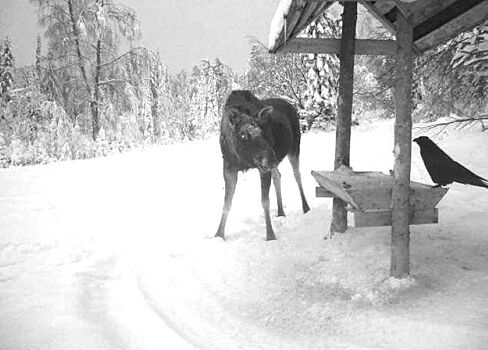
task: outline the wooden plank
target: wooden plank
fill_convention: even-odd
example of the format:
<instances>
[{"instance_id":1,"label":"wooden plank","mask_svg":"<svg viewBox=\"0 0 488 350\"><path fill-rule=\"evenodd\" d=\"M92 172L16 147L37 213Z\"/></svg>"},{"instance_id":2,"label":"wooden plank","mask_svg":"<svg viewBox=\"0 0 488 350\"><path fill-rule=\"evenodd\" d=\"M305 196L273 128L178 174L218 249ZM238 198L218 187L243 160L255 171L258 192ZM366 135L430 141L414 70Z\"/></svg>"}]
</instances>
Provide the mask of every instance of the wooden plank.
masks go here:
<instances>
[{"instance_id":1,"label":"wooden plank","mask_svg":"<svg viewBox=\"0 0 488 350\"><path fill-rule=\"evenodd\" d=\"M287 37L284 38L285 44L286 44L289 38L292 34L294 31L296 25L299 21L300 17L303 15L304 9L306 6L310 7L311 5L304 2L292 2L290 9L286 18L285 24L286 26L286 30L285 32Z\"/></svg>"},{"instance_id":2,"label":"wooden plank","mask_svg":"<svg viewBox=\"0 0 488 350\"><path fill-rule=\"evenodd\" d=\"M431 187L426 189L420 188L414 188L413 189L411 185L410 196L410 207L416 210L421 210L425 208L432 208L438 205L440 201L444 196L449 189L440 187L436 188Z\"/></svg>"},{"instance_id":3,"label":"wooden plank","mask_svg":"<svg viewBox=\"0 0 488 350\"><path fill-rule=\"evenodd\" d=\"M412 15L410 19L412 24L415 26L425 21L434 16L438 13L443 9L453 4L459 0L445 0L441 1L416 1L411 4L410 5Z\"/></svg>"},{"instance_id":4,"label":"wooden plank","mask_svg":"<svg viewBox=\"0 0 488 350\"><path fill-rule=\"evenodd\" d=\"M318 6L317 5L317 4L306 3L304 8L296 25L294 29L294 31L290 37L294 37L300 33L303 29L305 27L305 23L311 23L314 12Z\"/></svg>"},{"instance_id":5,"label":"wooden plank","mask_svg":"<svg viewBox=\"0 0 488 350\"><path fill-rule=\"evenodd\" d=\"M412 120L411 115L411 108L413 57L413 29L401 13L397 13L398 28L397 35L398 50L396 60L395 115L394 146L394 184L392 194L392 218L391 241L391 256L390 275L396 278L402 278L410 273L410 243L409 216L410 206L409 199L410 189Z\"/></svg>"},{"instance_id":6,"label":"wooden plank","mask_svg":"<svg viewBox=\"0 0 488 350\"><path fill-rule=\"evenodd\" d=\"M391 210L392 186L380 186L378 187L367 187L363 189L359 189L348 192L355 200L358 206L360 206L362 210Z\"/></svg>"},{"instance_id":7,"label":"wooden plank","mask_svg":"<svg viewBox=\"0 0 488 350\"><path fill-rule=\"evenodd\" d=\"M319 17L326 9L332 5L332 3L314 4L310 3L306 8L295 28L292 36L293 38L300 34L304 29L306 27L313 21Z\"/></svg>"},{"instance_id":8,"label":"wooden plank","mask_svg":"<svg viewBox=\"0 0 488 350\"><path fill-rule=\"evenodd\" d=\"M353 227L364 227L387 226L392 226L392 210L378 210L374 211L354 212L353 218L354 220ZM438 208L429 208L431 209L417 210L412 210L410 213L410 225L430 224L438 223Z\"/></svg>"},{"instance_id":9,"label":"wooden plank","mask_svg":"<svg viewBox=\"0 0 488 350\"><path fill-rule=\"evenodd\" d=\"M409 17L410 15L407 9L404 5L406 5L400 0L394 0L396 7L402 14L405 18L406 19L409 21Z\"/></svg>"},{"instance_id":10,"label":"wooden plank","mask_svg":"<svg viewBox=\"0 0 488 350\"><path fill-rule=\"evenodd\" d=\"M289 17L287 21L291 20L290 25L287 23L286 36L284 28L280 33L279 37L274 46L270 51L272 53L284 52L283 50L288 44L291 39L295 37L308 25L329 7L333 4L332 2L314 3L304 3L299 6L306 6L298 9L296 4L293 1L291 7L287 16Z\"/></svg>"},{"instance_id":11,"label":"wooden plank","mask_svg":"<svg viewBox=\"0 0 488 350\"><path fill-rule=\"evenodd\" d=\"M384 3L397 3L395 2L407 3L408 0L376 0L373 2ZM339 0L303 0L306 2L313 2L311 3L320 2L334 2ZM361 0L340 0L340 2L359 2L363 0ZM426 1L424 0L418 0L421 1Z\"/></svg>"},{"instance_id":12,"label":"wooden plank","mask_svg":"<svg viewBox=\"0 0 488 350\"><path fill-rule=\"evenodd\" d=\"M332 192L326 189L322 187L318 186L317 188L316 186L316 197L320 197L333 198L337 196Z\"/></svg>"},{"instance_id":13,"label":"wooden plank","mask_svg":"<svg viewBox=\"0 0 488 350\"><path fill-rule=\"evenodd\" d=\"M419 39L443 26L474 7L479 4L485 2L485 0L464 0L455 2L451 5L444 8L439 12L429 17L421 23L415 26L413 35L414 37L414 41ZM479 13L476 14L479 16Z\"/></svg>"},{"instance_id":14,"label":"wooden plank","mask_svg":"<svg viewBox=\"0 0 488 350\"><path fill-rule=\"evenodd\" d=\"M361 0L360 3L363 6L387 29L394 35L396 35L396 30L392 22L391 22L384 17L382 12L371 2L369 1Z\"/></svg>"},{"instance_id":15,"label":"wooden plank","mask_svg":"<svg viewBox=\"0 0 488 350\"><path fill-rule=\"evenodd\" d=\"M290 36L294 25L299 18L301 14L302 6L307 5L304 3L299 4L298 2L293 1L290 5L290 7L286 16L284 16L284 22L283 27L281 30L273 48L271 48L271 52L277 52L278 48L285 44Z\"/></svg>"},{"instance_id":16,"label":"wooden plank","mask_svg":"<svg viewBox=\"0 0 488 350\"><path fill-rule=\"evenodd\" d=\"M289 40L285 46L279 52L296 53L311 53L322 54L320 53L336 54L340 54L340 39L305 38L294 38ZM396 55L396 42L392 40L355 39L355 55Z\"/></svg>"},{"instance_id":17,"label":"wooden plank","mask_svg":"<svg viewBox=\"0 0 488 350\"><path fill-rule=\"evenodd\" d=\"M425 51L464 31L469 30L482 23L488 19L488 1L485 0L481 3L436 29L432 32L415 41L421 51Z\"/></svg>"},{"instance_id":18,"label":"wooden plank","mask_svg":"<svg viewBox=\"0 0 488 350\"><path fill-rule=\"evenodd\" d=\"M327 177L323 176L318 172L312 170L312 174L320 186L331 192L335 194L335 197L339 198L348 203L353 207L358 210L362 210L362 208L358 205L353 197L348 193L347 189L342 186L340 182L335 181L331 180Z\"/></svg>"},{"instance_id":19,"label":"wooden plank","mask_svg":"<svg viewBox=\"0 0 488 350\"><path fill-rule=\"evenodd\" d=\"M360 208L365 211L372 210L391 210L392 206L392 191L393 183L381 183L366 184L352 187L348 189L342 187L337 184L338 190L346 193L354 200L355 206ZM416 210L421 210L427 208L432 208L436 206L444 196L448 190L447 188L435 188L428 186L418 186L412 182L410 192L410 207ZM335 193L322 187L316 187L316 197L338 197ZM342 196L343 200L350 197Z\"/></svg>"},{"instance_id":20,"label":"wooden plank","mask_svg":"<svg viewBox=\"0 0 488 350\"><path fill-rule=\"evenodd\" d=\"M312 171L312 175L320 186L332 193L337 197L348 203L354 208L358 210L371 209L389 209L391 201L391 190L393 183L392 177L379 172L355 172L345 167L335 171Z\"/></svg>"}]
</instances>

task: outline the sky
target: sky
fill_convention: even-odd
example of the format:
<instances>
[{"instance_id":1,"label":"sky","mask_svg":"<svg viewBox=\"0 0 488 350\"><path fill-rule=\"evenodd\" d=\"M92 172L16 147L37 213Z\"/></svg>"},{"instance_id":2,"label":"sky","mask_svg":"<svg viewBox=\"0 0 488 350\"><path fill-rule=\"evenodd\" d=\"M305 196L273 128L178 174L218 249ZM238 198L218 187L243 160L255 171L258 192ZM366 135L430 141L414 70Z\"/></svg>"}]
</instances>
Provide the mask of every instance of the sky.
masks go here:
<instances>
[{"instance_id":1,"label":"sky","mask_svg":"<svg viewBox=\"0 0 488 350\"><path fill-rule=\"evenodd\" d=\"M270 24L279 0L176 0L118 0L118 2L127 5L135 10L141 23L142 37L140 44L150 49L160 52L163 61L172 73L182 70L189 71L203 59L211 59L218 57L235 70L243 70L247 67L249 50L249 37L255 37L267 44ZM9 35L13 45L17 66L34 63L36 36L43 33L43 29L37 24L36 7L27 0L0 0L0 40Z\"/></svg>"}]
</instances>

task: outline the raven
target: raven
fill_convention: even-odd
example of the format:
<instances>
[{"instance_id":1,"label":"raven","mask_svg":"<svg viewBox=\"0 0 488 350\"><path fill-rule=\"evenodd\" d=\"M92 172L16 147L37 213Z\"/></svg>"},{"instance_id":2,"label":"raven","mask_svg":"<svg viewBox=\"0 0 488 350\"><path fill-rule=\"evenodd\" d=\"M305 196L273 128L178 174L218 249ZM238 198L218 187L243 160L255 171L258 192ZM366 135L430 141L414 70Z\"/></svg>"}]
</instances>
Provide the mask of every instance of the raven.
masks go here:
<instances>
[{"instance_id":1,"label":"raven","mask_svg":"<svg viewBox=\"0 0 488 350\"><path fill-rule=\"evenodd\" d=\"M429 174L433 182L436 183L436 187L444 186L453 182L483 187L488 188L488 180L485 179L475 174L451 158L431 140L425 136L421 136L412 140L419 145L422 159Z\"/></svg>"}]
</instances>

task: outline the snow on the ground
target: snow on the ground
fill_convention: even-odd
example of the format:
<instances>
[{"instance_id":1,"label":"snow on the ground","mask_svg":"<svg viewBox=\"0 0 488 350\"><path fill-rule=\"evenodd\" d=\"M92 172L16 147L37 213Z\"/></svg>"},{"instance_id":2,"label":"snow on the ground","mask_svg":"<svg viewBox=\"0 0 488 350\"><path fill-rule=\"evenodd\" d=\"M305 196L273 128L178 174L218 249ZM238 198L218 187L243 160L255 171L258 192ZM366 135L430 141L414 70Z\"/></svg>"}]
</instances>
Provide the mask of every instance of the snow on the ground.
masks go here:
<instances>
[{"instance_id":1,"label":"snow on the ground","mask_svg":"<svg viewBox=\"0 0 488 350\"><path fill-rule=\"evenodd\" d=\"M221 160L217 139L147 149L106 158L0 170L0 349L7 349L334 349L485 349L488 341L488 190L454 184L440 204L440 225L411 226L411 278L400 280L389 278L389 227L352 229L329 240L323 240L330 223L331 199L314 197L315 183L310 170L330 170L333 163L335 133L308 133L302 139L301 170L307 197L312 210L305 215L301 213L299 195L289 164L285 161L281 166L286 218L272 218L278 241L266 242L264 222L260 205L259 177L256 170L241 174L226 231L227 241L213 238L220 218L223 195ZM353 129L351 162L355 170L375 170L387 173L393 163L393 122L381 122ZM474 131L453 133L438 142L452 157L482 176L488 176L488 134ZM412 180L431 183L414 143Z\"/></svg>"}]
</instances>

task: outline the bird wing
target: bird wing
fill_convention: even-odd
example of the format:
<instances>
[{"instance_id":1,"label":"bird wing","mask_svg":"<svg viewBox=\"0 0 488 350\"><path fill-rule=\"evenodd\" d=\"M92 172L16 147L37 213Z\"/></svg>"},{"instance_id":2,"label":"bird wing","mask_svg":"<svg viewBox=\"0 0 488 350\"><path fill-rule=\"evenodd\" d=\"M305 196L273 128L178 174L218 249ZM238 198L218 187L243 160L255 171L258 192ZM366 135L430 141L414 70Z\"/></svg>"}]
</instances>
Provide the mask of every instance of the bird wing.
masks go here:
<instances>
[{"instance_id":1,"label":"bird wing","mask_svg":"<svg viewBox=\"0 0 488 350\"><path fill-rule=\"evenodd\" d=\"M421 149L421 155L427 170L433 182L437 184L444 185L451 183L452 181L450 174L450 170L455 161L453 160L445 153L438 147L425 147Z\"/></svg>"}]
</instances>

